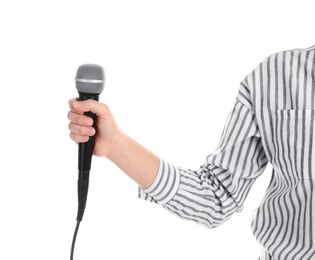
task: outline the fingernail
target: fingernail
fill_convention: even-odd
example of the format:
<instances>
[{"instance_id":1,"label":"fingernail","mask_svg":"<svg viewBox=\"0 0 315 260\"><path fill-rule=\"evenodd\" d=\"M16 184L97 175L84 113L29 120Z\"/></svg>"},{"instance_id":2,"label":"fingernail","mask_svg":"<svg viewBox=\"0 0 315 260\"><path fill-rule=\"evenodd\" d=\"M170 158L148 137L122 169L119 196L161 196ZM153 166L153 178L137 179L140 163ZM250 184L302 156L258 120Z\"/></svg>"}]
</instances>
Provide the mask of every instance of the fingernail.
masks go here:
<instances>
[{"instance_id":1,"label":"fingernail","mask_svg":"<svg viewBox=\"0 0 315 260\"><path fill-rule=\"evenodd\" d=\"M95 129L93 128L91 129L89 129L88 132L90 135L94 135L95 133Z\"/></svg>"}]
</instances>

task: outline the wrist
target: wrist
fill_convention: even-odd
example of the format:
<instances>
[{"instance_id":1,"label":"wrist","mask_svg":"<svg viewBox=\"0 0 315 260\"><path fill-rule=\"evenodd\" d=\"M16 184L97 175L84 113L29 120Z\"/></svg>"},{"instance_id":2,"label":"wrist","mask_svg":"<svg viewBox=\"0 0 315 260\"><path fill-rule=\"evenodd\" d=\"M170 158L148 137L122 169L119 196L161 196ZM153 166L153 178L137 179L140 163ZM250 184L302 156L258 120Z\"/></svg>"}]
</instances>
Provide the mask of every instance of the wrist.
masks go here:
<instances>
[{"instance_id":1,"label":"wrist","mask_svg":"<svg viewBox=\"0 0 315 260\"><path fill-rule=\"evenodd\" d=\"M127 135L122 132L120 132L113 141L111 148L106 157L117 166L140 186L144 189L148 187L152 184L156 177L158 171L159 165L159 159L156 155L151 152Z\"/></svg>"},{"instance_id":2,"label":"wrist","mask_svg":"<svg viewBox=\"0 0 315 260\"><path fill-rule=\"evenodd\" d=\"M126 146L127 140L129 137L121 131L119 130L116 134L114 138L112 138L108 145L109 149L107 151L104 155L104 157L105 157L111 161L114 162L118 159L117 158L121 157L124 150L124 146Z\"/></svg>"}]
</instances>

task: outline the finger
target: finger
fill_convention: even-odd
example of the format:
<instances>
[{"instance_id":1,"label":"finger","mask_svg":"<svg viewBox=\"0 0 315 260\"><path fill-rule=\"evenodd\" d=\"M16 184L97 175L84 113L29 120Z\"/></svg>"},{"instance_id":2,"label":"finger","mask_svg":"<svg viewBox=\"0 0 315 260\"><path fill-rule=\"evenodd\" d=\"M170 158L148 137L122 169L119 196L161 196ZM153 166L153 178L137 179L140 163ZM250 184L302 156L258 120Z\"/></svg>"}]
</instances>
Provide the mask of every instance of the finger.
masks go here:
<instances>
[{"instance_id":1,"label":"finger","mask_svg":"<svg viewBox=\"0 0 315 260\"><path fill-rule=\"evenodd\" d=\"M108 111L108 109L107 105L91 99L87 99L89 100L81 101L76 100L72 101L73 111L81 112L87 112L89 111L97 115L97 116L101 116L102 115Z\"/></svg>"},{"instance_id":2,"label":"finger","mask_svg":"<svg viewBox=\"0 0 315 260\"><path fill-rule=\"evenodd\" d=\"M84 136L93 136L95 133L95 129L92 127L86 127L75 124L71 122L70 122L68 126L69 130L74 134Z\"/></svg>"},{"instance_id":3,"label":"finger","mask_svg":"<svg viewBox=\"0 0 315 260\"><path fill-rule=\"evenodd\" d=\"M78 111L74 108L73 103L78 100L77 96L76 98L73 98L68 101L68 104L71 111L73 111L80 112ZM82 113L81 111L80 113Z\"/></svg>"},{"instance_id":4,"label":"finger","mask_svg":"<svg viewBox=\"0 0 315 260\"><path fill-rule=\"evenodd\" d=\"M88 141L89 140L89 136L87 136L77 135L71 132L70 133L70 139L77 143L83 143Z\"/></svg>"},{"instance_id":5,"label":"finger","mask_svg":"<svg viewBox=\"0 0 315 260\"><path fill-rule=\"evenodd\" d=\"M67 116L70 121L75 124L83 126L92 126L93 124L93 119L91 117L71 111L69 111Z\"/></svg>"}]
</instances>

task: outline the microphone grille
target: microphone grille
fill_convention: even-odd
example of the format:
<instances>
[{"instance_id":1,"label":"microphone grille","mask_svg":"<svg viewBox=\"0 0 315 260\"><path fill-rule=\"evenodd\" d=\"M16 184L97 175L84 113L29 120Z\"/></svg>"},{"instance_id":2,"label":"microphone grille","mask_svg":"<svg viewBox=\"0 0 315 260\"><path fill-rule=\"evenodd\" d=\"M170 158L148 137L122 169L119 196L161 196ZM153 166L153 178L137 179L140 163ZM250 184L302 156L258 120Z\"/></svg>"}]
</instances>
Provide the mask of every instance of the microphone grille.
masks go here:
<instances>
[{"instance_id":1,"label":"microphone grille","mask_svg":"<svg viewBox=\"0 0 315 260\"><path fill-rule=\"evenodd\" d=\"M99 94L103 91L104 87L105 78L105 74L103 69L102 66L94 64L83 64L78 68L75 80L76 82L76 87L78 91L82 93Z\"/></svg>"}]
</instances>

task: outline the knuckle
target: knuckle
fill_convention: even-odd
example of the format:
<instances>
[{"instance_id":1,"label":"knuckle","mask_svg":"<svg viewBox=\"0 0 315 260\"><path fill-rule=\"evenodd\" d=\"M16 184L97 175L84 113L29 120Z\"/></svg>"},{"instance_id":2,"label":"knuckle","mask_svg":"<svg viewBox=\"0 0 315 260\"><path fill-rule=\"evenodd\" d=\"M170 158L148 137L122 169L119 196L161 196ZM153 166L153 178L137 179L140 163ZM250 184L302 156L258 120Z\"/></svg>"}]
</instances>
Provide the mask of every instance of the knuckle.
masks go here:
<instances>
[{"instance_id":1,"label":"knuckle","mask_svg":"<svg viewBox=\"0 0 315 260\"><path fill-rule=\"evenodd\" d=\"M76 142L76 140L74 135L71 131L69 134L70 139L75 142Z\"/></svg>"},{"instance_id":2,"label":"knuckle","mask_svg":"<svg viewBox=\"0 0 315 260\"><path fill-rule=\"evenodd\" d=\"M72 111L68 111L67 116L68 119L71 120L71 117Z\"/></svg>"},{"instance_id":3,"label":"knuckle","mask_svg":"<svg viewBox=\"0 0 315 260\"><path fill-rule=\"evenodd\" d=\"M74 109L73 106L73 102L77 100L77 98L73 98L69 100L68 103L69 108L72 110Z\"/></svg>"},{"instance_id":4,"label":"knuckle","mask_svg":"<svg viewBox=\"0 0 315 260\"><path fill-rule=\"evenodd\" d=\"M102 104L104 109L107 110L109 110L109 108L107 104Z\"/></svg>"}]
</instances>

